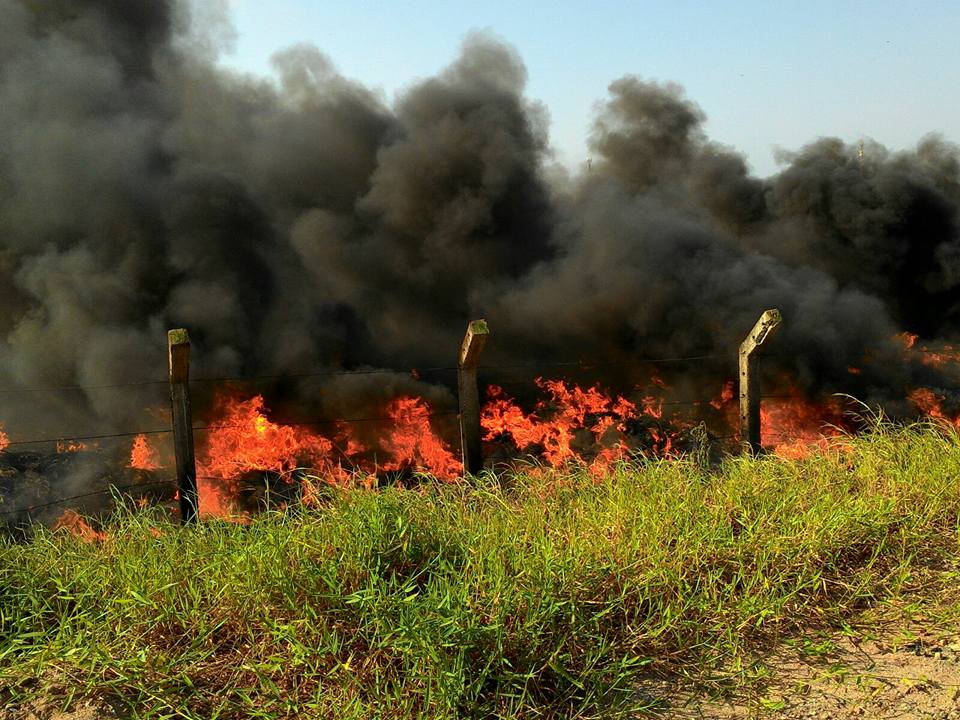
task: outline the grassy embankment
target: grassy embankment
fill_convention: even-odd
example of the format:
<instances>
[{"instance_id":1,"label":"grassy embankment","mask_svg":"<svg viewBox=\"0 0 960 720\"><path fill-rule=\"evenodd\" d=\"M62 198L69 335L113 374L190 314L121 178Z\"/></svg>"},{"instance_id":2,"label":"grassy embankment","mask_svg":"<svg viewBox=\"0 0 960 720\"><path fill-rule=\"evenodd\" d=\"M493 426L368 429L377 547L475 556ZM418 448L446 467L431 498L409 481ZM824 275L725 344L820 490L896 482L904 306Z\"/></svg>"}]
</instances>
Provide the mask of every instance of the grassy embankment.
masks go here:
<instances>
[{"instance_id":1,"label":"grassy embankment","mask_svg":"<svg viewBox=\"0 0 960 720\"><path fill-rule=\"evenodd\" d=\"M615 716L644 704L643 679L654 674L684 674L703 687L750 686L761 673L751 659L767 643L826 627L841 627L877 604L915 602L957 581L960 445L954 435L919 426L881 429L804 461L731 459L709 470L690 460L625 465L600 483L582 474L521 473L456 487L427 483L419 490L328 491L323 508L298 514L264 514L247 527L218 521L183 530L147 511L121 513L107 526L108 539L93 543L44 531L29 543L0 545L0 706L35 696L67 703L71 698L108 697L138 717L502 717Z\"/></svg>"}]
</instances>

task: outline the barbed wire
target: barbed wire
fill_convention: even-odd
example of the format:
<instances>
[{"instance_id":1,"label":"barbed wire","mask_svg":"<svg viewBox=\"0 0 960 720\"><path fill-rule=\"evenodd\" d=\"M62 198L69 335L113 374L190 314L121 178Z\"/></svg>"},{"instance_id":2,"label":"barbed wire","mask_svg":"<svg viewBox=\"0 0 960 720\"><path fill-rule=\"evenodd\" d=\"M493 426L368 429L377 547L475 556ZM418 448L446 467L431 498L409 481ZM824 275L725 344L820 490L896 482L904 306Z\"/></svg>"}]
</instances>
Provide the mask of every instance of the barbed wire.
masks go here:
<instances>
[{"instance_id":1,"label":"barbed wire","mask_svg":"<svg viewBox=\"0 0 960 720\"><path fill-rule=\"evenodd\" d=\"M319 377L377 375L418 375L428 373L458 371L457 365L420 368L412 367L408 369L378 368L347 370L324 370L253 375L216 376L212 377L195 377L188 380L192 384L238 382L249 382ZM733 362L736 358L731 352L730 356L713 354L652 358L637 357L626 360L613 360L609 361L587 360L522 363L484 364L479 367L479 371L573 367L588 369L616 366L639 366L682 362L715 361ZM0 387L0 394L9 394L66 391L82 391L168 385L169 379L144 380L98 384L69 384L44 386ZM946 360L960 363L960 351L948 346L942 349L924 347L911 348L908 352L942 355L952 353L957 355ZM796 359L796 354L763 352L757 355L757 359Z\"/></svg>"},{"instance_id":2,"label":"barbed wire","mask_svg":"<svg viewBox=\"0 0 960 720\"><path fill-rule=\"evenodd\" d=\"M140 435L151 435L172 433L172 429L152 429L146 430L82 436L67 436L39 439L19 440L8 442L4 447L2 452L6 452L8 447L22 445L61 443L127 437L134 437Z\"/></svg>"},{"instance_id":3,"label":"barbed wire","mask_svg":"<svg viewBox=\"0 0 960 720\"><path fill-rule=\"evenodd\" d=\"M351 370L325 370L243 376L196 377L189 380L190 383L249 382L264 380L300 379L315 377L387 374L396 375L405 375L452 371L459 370L458 365L420 368L412 367L408 369L378 368ZM636 358L629 360L603 361L587 360L506 364L480 365L481 370L548 368L549 367L581 367L585 369L619 365L641 365L694 361L719 360L731 360L725 356L713 355L699 355L663 358ZM157 380L144 380L104 384L69 384L44 386L0 387L0 394L8 394L73 390L94 390L161 385L169 385L169 379Z\"/></svg>"},{"instance_id":4,"label":"barbed wire","mask_svg":"<svg viewBox=\"0 0 960 720\"><path fill-rule=\"evenodd\" d=\"M104 494L110 492L121 492L138 488L155 487L162 485L169 485L176 482L176 478L171 478L151 482L139 483L122 486L110 485L109 487L99 490L63 498L37 505L31 505L26 507L10 510L0 511L0 516L6 516L20 514L28 514L51 507L73 501Z\"/></svg>"},{"instance_id":5,"label":"barbed wire","mask_svg":"<svg viewBox=\"0 0 960 720\"><path fill-rule=\"evenodd\" d=\"M135 437L142 435L158 435L169 434L173 432L171 428L161 429L149 429L90 435L69 435L9 441L0 452L7 453L10 447L29 445L52 444ZM269 419L270 424L292 427L299 427L376 422L397 422L397 416L378 415L374 416L351 418L326 418L302 420ZM654 403L655 407L710 405L717 408L718 398L700 399L661 400ZM250 426L246 424L208 423L204 425L194 425L191 429L195 432L205 432L228 429L243 429ZM444 412L430 412L420 417L430 418L459 416L458 410ZM795 395L764 395L761 400L795 400ZM659 385L638 386L635 390L655 388ZM720 406L733 402L730 400ZM514 385L520 383L508 383Z\"/></svg>"},{"instance_id":6,"label":"barbed wire","mask_svg":"<svg viewBox=\"0 0 960 720\"><path fill-rule=\"evenodd\" d=\"M692 355L661 358L633 358L629 360L602 361L588 360L482 365L478 369L483 375L502 370L541 370L549 368L574 368L587 371L597 368L619 366L641 367L660 364L716 361L733 362L736 357L721 355ZM216 383L237 383L280 380L295 380L320 377L378 375L411 375L416 378L426 374L457 371L458 366L437 366L404 370L381 368L346 370L331 370L246 376L199 377L190 380L191 384ZM172 428L151 428L135 431L28 439L11 441L3 448L43 444L68 443L152 435L172 434ZM88 385L78 384L0 388L0 394L66 391L88 391L168 385L169 379ZM173 479L122 486L112 485L105 489L64 498L28 508L1 512L0 516L35 511L105 493L168 485ZM398 417L386 415L352 418L321 418L306 420L284 420L270 419L269 423L290 427L299 427L376 422L396 422ZM719 397L707 399L658 399L654 407L717 405ZM248 428L249 424L213 423L192 426L193 432L211 432L219 430ZM358 467L352 458L332 440L333 447L354 470ZM526 379L489 383L503 386L532 385L533 381ZM632 392L666 388L661 383L652 383L633 387ZM459 415L456 411L426 413L425 418L452 417ZM765 395L762 400L796 400L796 395ZM738 434L710 436L713 441L739 439ZM793 437L785 433L765 432L765 437L781 438ZM759 358L792 358L796 356L763 354ZM920 352L943 353L932 349L916 348Z\"/></svg>"},{"instance_id":7,"label":"barbed wire","mask_svg":"<svg viewBox=\"0 0 960 720\"><path fill-rule=\"evenodd\" d=\"M171 434L173 430L169 429L154 429L82 436L61 436L48 438L10 441L1 452L7 452L6 447L33 444L47 444L104 439L135 437L141 435ZM269 420L271 424L287 426L310 426L343 423L382 422L398 420L393 416L372 416L359 418L329 418L300 421ZM212 423L205 425L195 425L191 429L196 432L211 431L225 429L241 429L248 428L250 424L233 424ZM418 417L430 418L455 416L459 414L456 410L446 412L432 412Z\"/></svg>"}]
</instances>

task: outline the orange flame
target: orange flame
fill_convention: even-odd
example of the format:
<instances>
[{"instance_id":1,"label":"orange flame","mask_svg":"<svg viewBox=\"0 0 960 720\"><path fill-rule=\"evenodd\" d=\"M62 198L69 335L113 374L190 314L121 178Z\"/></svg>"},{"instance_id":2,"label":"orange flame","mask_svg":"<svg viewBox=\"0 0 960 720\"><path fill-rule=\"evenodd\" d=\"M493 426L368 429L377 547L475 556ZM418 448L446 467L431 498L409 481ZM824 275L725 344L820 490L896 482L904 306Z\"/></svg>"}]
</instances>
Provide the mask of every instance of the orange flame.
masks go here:
<instances>
[{"instance_id":1,"label":"orange flame","mask_svg":"<svg viewBox=\"0 0 960 720\"><path fill-rule=\"evenodd\" d=\"M381 442L382 447L393 455L393 460L383 465L385 470L392 471L410 468L427 471L439 479L452 480L462 475L463 469L462 462L458 460L441 439L435 435L430 425L430 409L424 400L413 397L401 397L392 401L387 409L387 413L396 425Z\"/></svg>"},{"instance_id":2,"label":"orange flame","mask_svg":"<svg viewBox=\"0 0 960 720\"><path fill-rule=\"evenodd\" d=\"M603 412L609 406L609 400L603 397L595 387L585 391L576 387L571 392L562 381L547 381L537 378L537 385L551 394L557 409L552 420L539 420L536 414L525 415L518 405L504 394L501 388L492 385L488 390L489 401L481 413L481 425L485 431L485 439L490 440L501 434L509 434L519 449L525 449L535 445L542 445L544 458L552 466L556 467L577 457L570 445L576 429L584 426L585 415L589 412ZM541 401L536 409L542 411L545 405Z\"/></svg>"},{"instance_id":3,"label":"orange flame","mask_svg":"<svg viewBox=\"0 0 960 720\"><path fill-rule=\"evenodd\" d=\"M642 398L640 408L622 396L612 399L596 386L586 389L558 380L545 380L538 378L535 383L551 397L538 402L532 413L526 414L499 386L490 386L487 391L488 401L481 412L481 424L484 430L484 439L489 441L501 436L508 436L519 450L539 446L547 463L554 467L583 458L573 449L573 444L583 430L588 430L598 451L590 466L597 473L609 468L610 464L625 457L630 450L626 442L627 423L644 415L657 421L663 417L662 400L649 396ZM648 431L657 454L667 454L672 450L673 438L670 432L651 427ZM654 378L658 385L666 387L662 380ZM589 424L588 417L599 416Z\"/></svg>"},{"instance_id":4,"label":"orange flame","mask_svg":"<svg viewBox=\"0 0 960 720\"><path fill-rule=\"evenodd\" d=\"M924 364L935 367L942 367L948 363L955 363L960 361L960 350L955 349L952 345L947 344L938 350L932 350L927 348L923 348L924 356L920 359Z\"/></svg>"},{"instance_id":5,"label":"orange flame","mask_svg":"<svg viewBox=\"0 0 960 720\"><path fill-rule=\"evenodd\" d=\"M938 348L934 349L924 345L917 346L918 336L904 331L893 338L903 346L905 351L921 353L920 361L926 365L939 368L947 364L960 362L960 349L948 344L944 344Z\"/></svg>"},{"instance_id":6,"label":"orange flame","mask_svg":"<svg viewBox=\"0 0 960 720\"><path fill-rule=\"evenodd\" d=\"M87 542L101 541L106 539L106 534L93 529L85 519L78 513L71 509L67 509L58 519L52 527L52 531L65 531Z\"/></svg>"},{"instance_id":7,"label":"orange flame","mask_svg":"<svg viewBox=\"0 0 960 720\"><path fill-rule=\"evenodd\" d=\"M215 403L215 416L220 419L210 423L202 456L198 460L198 485L201 513L219 515L230 514L230 499L236 492L239 478L252 471L272 472L281 475L288 475L305 463L322 472L325 480L345 480L350 476L333 459L334 444L328 439L296 427L274 423L266 417L263 397L258 395L246 400L233 399L221 396Z\"/></svg>"},{"instance_id":8,"label":"orange flame","mask_svg":"<svg viewBox=\"0 0 960 720\"><path fill-rule=\"evenodd\" d=\"M947 422L960 430L960 415L950 416L943 409L944 396L938 394L927 388L917 388L908 395L908 399L922 412L930 417Z\"/></svg>"},{"instance_id":9,"label":"orange flame","mask_svg":"<svg viewBox=\"0 0 960 720\"><path fill-rule=\"evenodd\" d=\"M58 441L56 444L56 452L60 454L65 453L74 453L84 451L88 449L88 445L85 443L77 441Z\"/></svg>"},{"instance_id":10,"label":"orange flame","mask_svg":"<svg viewBox=\"0 0 960 720\"><path fill-rule=\"evenodd\" d=\"M843 411L839 401L832 399L816 402L805 399L796 388L791 388L786 398L774 398L761 401L761 444L782 457L798 459L808 456L815 448L826 448L826 439L841 434L840 428L844 425Z\"/></svg>"},{"instance_id":11,"label":"orange flame","mask_svg":"<svg viewBox=\"0 0 960 720\"><path fill-rule=\"evenodd\" d=\"M4 450L10 445L10 441L8 436L4 430L2 425L0 425L0 451Z\"/></svg>"},{"instance_id":12,"label":"orange flame","mask_svg":"<svg viewBox=\"0 0 960 720\"><path fill-rule=\"evenodd\" d=\"M257 395L245 401L220 397L218 415L221 419L210 424L203 458L199 465L203 475L227 480L252 471L268 471L285 474L297 469L299 461L310 460L324 464L333 450L333 442L323 437L294 427L273 423L266 417L263 396Z\"/></svg>"},{"instance_id":13,"label":"orange flame","mask_svg":"<svg viewBox=\"0 0 960 720\"><path fill-rule=\"evenodd\" d=\"M734 380L728 380L725 384L718 397L711 400L710 404L715 410L720 410L732 400L734 396Z\"/></svg>"},{"instance_id":14,"label":"orange flame","mask_svg":"<svg viewBox=\"0 0 960 720\"><path fill-rule=\"evenodd\" d=\"M145 434L140 434L135 437L131 448L129 467L142 470L155 470L160 468L159 455L156 449L150 446Z\"/></svg>"},{"instance_id":15,"label":"orange flame","mask_svg":"<svg viewBox=\"0 0 960 720\"><path fill-rule=\"evenodd\" d=\"M894 336L894 340L901 343L906 350L912 350L918 338L918 335L907 332L903 332Z\"/></svg>"}]
</instances>

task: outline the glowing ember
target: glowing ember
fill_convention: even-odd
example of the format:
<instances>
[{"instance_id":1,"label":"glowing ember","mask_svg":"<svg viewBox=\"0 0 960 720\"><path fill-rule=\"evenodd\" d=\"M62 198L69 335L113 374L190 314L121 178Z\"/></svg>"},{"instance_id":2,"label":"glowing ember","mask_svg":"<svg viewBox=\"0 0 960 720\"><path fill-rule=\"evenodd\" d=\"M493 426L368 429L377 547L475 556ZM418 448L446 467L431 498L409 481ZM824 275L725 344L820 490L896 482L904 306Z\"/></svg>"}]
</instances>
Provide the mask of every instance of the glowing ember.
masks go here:
<instances>
[{"instance_id":1,"label":"glowing ember","mask_svg":"<svg viewBox=\"0 0 960 720\"><path fill-rule=\"evenodd\" d=\"M440 479L452 480L463 474L462 462L453 454L442 440L435 435L430 425L430 408L422 399L411 397L401 397L392 401L387 409L387 413L396 425L381 442L382 447L392 455L393 459L383 465L385 470L393 471L411 468L428 472Z\"/></svg>"},{"instance_id":2,"label":"glowing ember","mask_svg":"<svg viewBox=\"0 0 960 720\"><path fill-rule=\"evenodd\" d=\"M87 542L101 541L106 539L106 534L93 529L85 519L78 512L68 508L52 526L52 531L64 531Z\"/></svg>"},{"instance_id":3,"label":"glowing ember","mask_svg":"<svg viewBox=\"0 0 960 720\"><path fill-rule=\"evenodd\" d=\"M159 455L155 448L151 447L148 442L146 435L140 434L135 437L131 449L129 467L142 470L155 470L160 468Z\"/></svg>"}]
</instances>

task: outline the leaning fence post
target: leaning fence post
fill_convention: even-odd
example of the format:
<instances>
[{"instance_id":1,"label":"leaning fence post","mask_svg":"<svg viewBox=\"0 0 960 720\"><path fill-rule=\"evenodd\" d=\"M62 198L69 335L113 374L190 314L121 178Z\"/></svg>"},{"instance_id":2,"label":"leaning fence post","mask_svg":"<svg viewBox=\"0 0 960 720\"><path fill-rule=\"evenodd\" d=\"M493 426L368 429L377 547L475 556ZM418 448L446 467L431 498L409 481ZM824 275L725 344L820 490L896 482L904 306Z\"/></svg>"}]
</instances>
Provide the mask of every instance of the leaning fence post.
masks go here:
<instances>
[{"instance_id":1,"label":"leaning fence post","mask_svg":"<svg viewBox=\"0 0 960 720\"><path fill-rule=\"evenodd\" d=\"M181 518L181 523L192 523L196 521L198 510L198 499L189 382L190 343L187 329L174 329L168 331L168 356L174 443Z\"/></svg>"},{"instance_id":2,"label":"leaning fence post","mask_svg":"<svg viewBox=\"0 0 960 720\"><path fill-rule=\"evenodd\" d=\"M772 334L781 322L782 317L779 309L769 309L764 312L739 348L740 426L740 438L742 446L755 454L761 450L760 390L756 351Z\"/></svg>"},{"instance_id":3,"label":"leaning fence post","mask_svg":"<svg viewBox=\"0 0 960 720\"><path fill-rule=\"evenodd\" d=\"M486 321L481 319L469 322L461 347L458 360L459 417L464 474L476 474L481 471L483 462L481 438L479 395L477 380L477 370L480 354L490 333Z\"/></svg>"}]
</instances>

